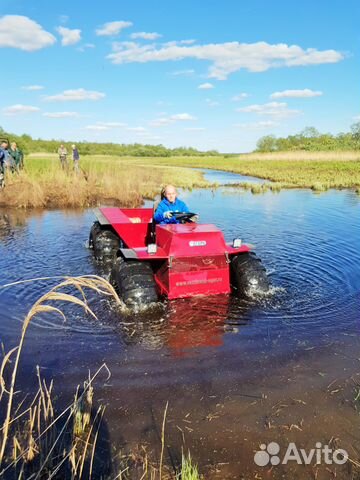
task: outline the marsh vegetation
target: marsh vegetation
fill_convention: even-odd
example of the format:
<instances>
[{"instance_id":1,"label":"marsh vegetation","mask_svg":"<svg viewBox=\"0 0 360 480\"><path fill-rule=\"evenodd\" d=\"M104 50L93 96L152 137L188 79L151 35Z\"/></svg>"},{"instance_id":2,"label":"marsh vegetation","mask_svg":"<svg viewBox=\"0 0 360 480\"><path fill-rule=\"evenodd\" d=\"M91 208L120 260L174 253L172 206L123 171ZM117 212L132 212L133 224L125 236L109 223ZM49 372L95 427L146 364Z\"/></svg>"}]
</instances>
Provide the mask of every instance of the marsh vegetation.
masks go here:
<instances>
[{"instance_id":1,"label":"marsh vegetation","mask_svg":"<svg viewBox=\"0 0 360 480\"><path fill-rule=\"evenodd\" d=\"M292 152L258 153L238 155L157 157L118 157L111 155L90 155L81 157L81 171L77 174L73 170L71 162L67 171L61 169L57 156L53 154L28 155L26 163L26 169L18 174L8 175L6 188L0 194L0 205L7 206L31 208L51 207L87 207L97 205L101 203L125 206L139 206L145 198L153 199L163 184L174 183L181 188L216 187L204 179L202 172L192 168L221 170L264 179L270 181L260 186L254 183L239 183L237 187L248 189L255 193L263 193L268 190L275 191L290 188L309 188L315 191L324 191L331 188L339 189L350 188L360 193L360 153L355 152Z\"/></svg>"}]
</instances>

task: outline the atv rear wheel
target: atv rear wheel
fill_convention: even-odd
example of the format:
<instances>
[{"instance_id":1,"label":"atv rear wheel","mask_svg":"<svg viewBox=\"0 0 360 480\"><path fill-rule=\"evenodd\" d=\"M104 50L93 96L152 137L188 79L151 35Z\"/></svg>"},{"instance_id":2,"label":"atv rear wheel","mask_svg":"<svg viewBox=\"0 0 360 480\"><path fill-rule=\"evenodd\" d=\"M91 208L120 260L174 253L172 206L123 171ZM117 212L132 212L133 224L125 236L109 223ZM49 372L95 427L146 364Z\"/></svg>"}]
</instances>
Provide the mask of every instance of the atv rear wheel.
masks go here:
<instances>
[{"instance_id":1,"label":"atv rear wheel","mask_svg":"<svg viewBox=\"0 0 360 480\"><path fill-rule=\"evenodd\" d=\"M111 227L101 225L97 220L93 225L90 232L89 241L89 247L93 248L96 259L101 260L106 260L115 258L116 254L119 249L121 245L121 241L119 238L111 228Z\"/></svg>"},{"instance_id":2,"label":"atv rear wheel","mask_svg":"<svg viewBox=\"0 0 360 480\"><path fill-rule=\"evenodd\" d=\"M247 253L243 253L233 256L230 264L231 274L231 287L236 295L249 297L254 293L266 293L269 289L269 283L266 271L259 258L252 252Z\"/></svg>"},{"instance_id":3,"label":"atv rear wheel","mask_svg":"<svg viewBox=\"0 0 360 480\"><path fill-rule=\"evenodd\" d=\"M110 280L127 306L131 308L136 308L147 305L158 301L158 297L154 275L150 262L142 262L135 260L126 260L122 257L118 257L113 266L111 274Z\"/></svg>"}]
</instances>

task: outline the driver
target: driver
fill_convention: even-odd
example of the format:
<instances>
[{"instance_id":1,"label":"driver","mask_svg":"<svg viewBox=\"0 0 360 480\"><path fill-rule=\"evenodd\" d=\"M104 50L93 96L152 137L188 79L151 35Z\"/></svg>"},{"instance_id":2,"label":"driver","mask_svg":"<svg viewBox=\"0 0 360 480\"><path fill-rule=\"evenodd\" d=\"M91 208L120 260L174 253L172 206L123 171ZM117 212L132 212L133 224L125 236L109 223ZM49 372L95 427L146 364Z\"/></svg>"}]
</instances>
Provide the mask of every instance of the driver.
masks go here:
<instances>
[{"instance_id":1,"label":"driver","mask_svg":"<svg viewBox=\"0 0 360 480\"><path fill-rule=\"evenodd\" d=\"M167 185L162 192L162 199L158 206L154 215L154 219L156 223L165 224L174 224L179 223L181 221L172 216L172 212L188 213L189 211L188 207L184 202L177 198L177 193L176 188L172 185Z\"/></svg>"}]
</instances>

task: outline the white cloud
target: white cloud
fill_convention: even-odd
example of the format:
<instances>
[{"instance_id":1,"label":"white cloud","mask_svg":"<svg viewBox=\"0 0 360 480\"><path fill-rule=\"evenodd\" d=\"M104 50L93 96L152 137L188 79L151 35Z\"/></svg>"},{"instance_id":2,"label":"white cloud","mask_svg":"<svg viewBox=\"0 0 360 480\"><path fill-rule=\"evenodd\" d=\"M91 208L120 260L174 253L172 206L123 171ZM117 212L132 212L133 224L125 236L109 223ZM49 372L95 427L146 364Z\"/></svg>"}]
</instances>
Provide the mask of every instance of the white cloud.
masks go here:
<instances>
[{"instance_id":1,"label":"white cloud","mask_svg":"<svg viewBox=\"0 0 360 480\"><path fill-rule=\"evenodd\" d=\"M188 39L186 40L182 40L178 42L178 44L183 45L191 45L195 43L197 41L194 39Z\"/></svg>"},{"instance_id":2,"label":"white cloud","mask_svg":"<svg viewBox=\"0 0 360 480\"><path fill-rule=\"evenodd\" d=\"M244 129L256 129L254 130L260 129L273 128L279 126L279 122L269 121L263 121L248 123L233 124L234 127L238 127Z\"/></svg>"},{"instance_id":3,"label":"white cloud","mask_svg":"<svg viewBox=\"0 0 360 480\"><path fill-rule=\"evenodd\" d=\"M42 115L48 118L60 119L65 118L74 118L79 116L80 115L76 112L62 111L64 112L46 112Z\"/></svg>"},{"instance_id":4,"label":"white cloud","mask_svg":"<svg viewBox=\"0 0 360 480\"><path fill-rule=\"evenodd\" d=\"M310 89L304 89L300 90L286 90L272 93L269 97L273 99L286 98L306 98L315 97L323 95L323 91L314 91Z\"/></svg>"},{"instance_id":5,"label":"white cloud","mask_svg":"<svg viewBox=\"0 0 360 480\"><path fill-rule=\"evenodd\" d=\"M208 82L201 84L198 86L198 89L206 90L211 89L215 88L214 87L214 85Z\"/></svg>"},{"instance_id":6,"label":"white cloud","mask_svg":"<svg viewBox=\"0 0 360 480\"><path fill-rule=\"evenodd\" d=\"M85 127L87 130L100 131L107 131L116 128L122 128L127 126L127 124L126 123L116 122L97 122L97 123L93 125L89 125Z\"/></svg>"},{"instance_id":7,"label":"white cloud","mask_svg":"<svg viewBox=\"0 0 360 480\"><path fill-rule=\"evenodd\" d=\"M234 96L233 96L231 100L235 102L241 101L249 97L250 95L247 93L243 92L243 93L238 94Z\"/></svg>"},{"instance_id":8,"label":"white cloud","mask_svg":"<svg viewBox=\"0 0 360 480\"><path fill-rule=\"evenodd\" d=\"M81 30L79 29L70 29L62 26L58 26L56 30L61 36L62 37L61 42L62 46L68 46L73 45L77 43L81 40Z\"/></svg>"},{"instance_id":9,"label":"white cloud","mask_svg":"<svg viewBox=\"0 0 360 480\"><path fill-rule=\"evenodd\" d=\"M180 122L187 121L195 121L196 119L197 118L187 113L179 113L181 114L177 114L171 115L166 117L164 116L157 118L152 121L151 121L149 125L153 127L161 127L173 124L180 121Z\"/></svg>"},{"instance_id":10,"label":"white cloud","mask_svg":"<svg viewBox=\"0 0 360 480\"><path fill-rule=\"evenodd\" d=\"M154 61L176 61L188 58L193 58L212 62L209 71L209 77L224 80L232 73L242 69L252 72L263 72L271 68L302 66L338 62L344 58L343 54L335 50L326 50L320 51L313 48L304 49L297 45L277 44L270 44L265 42L249 43L230 42L215 44L193 45L181 45L177 42L172 42L158 46L154 45L142 45L132 42L122 42L113 45L113 52L106 57L114 64L135 63L142 63Z\"/></svg>"},{"instance_id":11,"label":"white cloud","mask_svg":"<svg viewBox=\"0 0 360 480\"><path fill-rule=\"evenodd\" d=\"M205 131L205 128L201 127L193 127L191 128L186 128L183 130L187 131L192 132L190 131L197 132Z\"/></svg>"},{"instance_id":12,"label":"white cloud","mask_svg":"<svg viewBox=\"0 0 360 480\"><path fill-rule=\"evenodd\" d=\"M110 128L122 128L127 126L127 124L126 123L118 122L97 122L97 124Z\"/></svg>"},{"instance_id":13,"label":"white cloud","mask_svg":"<svg viewBox=\"0 0 360 480\"><path fill-rule=\"evenodd\" d=\"M96 35L101 36L112 36L117 35L121 32L120 31L124 29L132 26L133 24L132 22L124 21L112 21L114 22L109 22L104 24L99 28L96 31Z\"/></svg>"},{"instance_id":14,"label":"white cloud","mask_svg":"<svg viewBox=\"0 0 360 480\"><path fill-rule=\"evenodd\" d=\"M44 86L38 85L30 85L26 86L22 86L21 88L22 90L31 91L36 91L43 90L44 88Z\"/></svg>"},{"instance_id":15,"label":"white cloud","mask_svg":"<svg viewBox=\"0 0 360 480\"><path fill-rule=\"evenodd\" d=\"M160 117L153 120L149 123L150 126L155 127L161 127L169 125L175 122L168 117Z\"/></svg>"},{"instance_id":16,"label":"white cloud","mask_svg":"<svg viewBox=\"0 0 360 480\"><path fill-rule=\"evenodd\" d=\"M195 72L195 70L191 69L187 69L185 70L179 70L172 72L171 71L171 75L176 76L190 76L194 74Z\"/></svg>"},{"instance_id":17,"label":"white cloud","mask_svg":"<svg viewBox=\"0 0 360 480\"><path fill-rule=\"evenodd\" d=\"M127 131L138 133L144 133L148 131L143 127L141 126L137 126L139 127L129 127L128 126Z\"/></svg>"},{"instance_id":18,"label":"white cloud","mask_svg":"<svg viewBox=\"0 0 360 480\"><path fill-rule=\"evenodd\" d=\"M108 129L109 128L103 125L99 125L97 124L95 125L89 125L85 127L86 130L95 131L107 131Z\"/></svg>"},{"instance_id":19,"label":"white cloud","mask_svg":"<svg viewBox=\"0 0 360 480\"><path fill-rule=\"evenodd\" d=\"M55 101L59 102L68 101L80 101L89 100L96 101L101 99L105 97L105 94L101 92L93 91L86 90L82 88L71 90L66 90L62 93L50 96L45 96L44 99L46 101Z\"/></svg>"},{"instance_id":20,"label":"white cloud","mask_svg":"<svg viewBox=\"0 0 360 480\"><path fill-rule=\"evenodd\" d=\"M283 102L270 102L265 104L256 104L237 109L238 112L253 113L260 115L264 115L271 116L278 118L285 118L298 115L301 113L299 110L292 110L287 107L287 103Z\"/></svg>"},{"instance_id":21,"label":"white cloud","mask_svg":"<svg viewBox=\"0 0 360 480\"><path fill-rule=\"evenodd\" d=\"M130 38L135 39L154 40L155 40L162 37L162 35L158 33L154 32L135 32L130 35Z\"/></svg>"},{"instance_id":22,"label":"white cloud","mask_svg":"<svg viewBox=\"0 0 360 480\"><path fill-rule=\"evenodd\" d=\"M35 51L54 44L56 42L56 38L50 33L46 31L37 23L26 16L14 15L6 15L0 18L0 47L6 47L15 48L30 52Z\"/></svg>"},{"instance_id":23,"label":"white cloud","mask_svg":"<svg viewBox=\"0 0 360 480\"><path fill-rule=\"evenodd\" d=\"M60 15L59 18L59 22L63 24L67 23L69 20L69 16L67 15Z\"/></svg>"},{"instance_id":24,"label":"white cloud","mask_svg":"<svg viewBox=\"0 0 360 480\"><path fill-rule=\"evenodd\" d=\"M83 52L87 49L91 49L95 48L95 45L91 43L87 43L83 45L78 47L76 51Z\"/></svg>"},{"instance_id":25,"label":"white cloud","mask_svg":"<svg viewBox=\"0 0 360 480\"><path fill-rule=\"evenodd\" d=\"M219 106L221 104L217 101L215 101L211 99L208 98L205 100L208 106L213 107Z\"/></svg>"},{"instance_id":26,"label":"white cloud","mask_svg":"<svg viewBox=\"0 0 360 480\"><path fill-rule=\"evenodd\" d=\"M175 121L193 121L197 118L187 113L181 113L179 114L171 115L170 118L171 119Z\"/></svg>"},{"instance_id":27,"label":"white cloud","mask_svg":"<svg viewBox=\"0 0 360 480\"><path fill-rule=\"evenodd\" d=\"M11 106L3 108L2 110L4 114L9 116L12 115L18 115L32 113L37 112L41 109L39 108L34 106L18 104L16 104Z\"/></svg>"},{"instance_id":28,"label":"white cloud","mask_svg":"<svg viewBox=\"0 0 360 480\"><path fill-rule=\"evenodd\" d=\"M352 117L352 120L356 121L360 121L360 115L359 115Z\"/></svg>"}]
</instances>

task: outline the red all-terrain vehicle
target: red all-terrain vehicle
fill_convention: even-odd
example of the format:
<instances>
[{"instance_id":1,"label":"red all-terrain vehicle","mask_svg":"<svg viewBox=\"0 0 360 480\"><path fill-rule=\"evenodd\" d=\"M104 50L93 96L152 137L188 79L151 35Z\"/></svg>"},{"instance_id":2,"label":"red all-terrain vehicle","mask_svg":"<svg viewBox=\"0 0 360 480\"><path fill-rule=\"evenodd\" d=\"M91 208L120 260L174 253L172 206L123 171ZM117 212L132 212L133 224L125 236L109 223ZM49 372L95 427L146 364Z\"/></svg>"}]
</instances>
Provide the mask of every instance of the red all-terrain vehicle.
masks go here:
<instances>
[{"instance_id":1,"label":"red all-terrain vehicle","mask_svg":"<svg viewBox=\"0 0 360 480\"><path fill-rule=\"evenodd\" d=\"M195 213L172 213L182 223L178 224L156 224L153 220L153 209L149 208L128 209L112 208L95 209L97 220L91 228L89 246L94 249L96 258L113 262L111 274L111 281L128 307L136 307L154 302L164 297L171 299L202 295L227 294L232 292L246 296L255 290L265 292L270 288L265 269L259 260L251 250L250 246L242 244L241 239L234 239L232 243L226 243L222 232L215 225L194 223L190 221Z\"/></svg>"}]
</instances>

